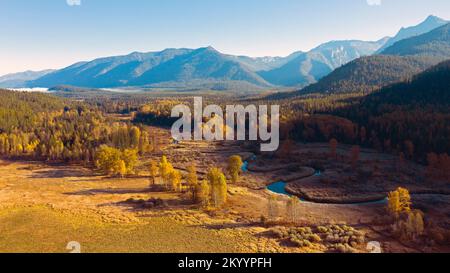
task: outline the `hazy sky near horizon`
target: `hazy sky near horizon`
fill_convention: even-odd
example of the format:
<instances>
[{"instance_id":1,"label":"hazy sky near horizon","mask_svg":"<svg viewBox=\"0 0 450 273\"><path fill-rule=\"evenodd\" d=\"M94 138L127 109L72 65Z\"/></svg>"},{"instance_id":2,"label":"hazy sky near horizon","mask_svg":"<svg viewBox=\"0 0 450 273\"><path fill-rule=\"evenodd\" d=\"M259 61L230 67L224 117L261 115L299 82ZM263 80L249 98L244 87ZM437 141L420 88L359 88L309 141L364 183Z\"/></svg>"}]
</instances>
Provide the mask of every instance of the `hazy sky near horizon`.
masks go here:
<instances>
[{"instance_id":1,"label":"hazy sky near horizon","mask_svg":"<svg viewBox=\"0 0 450 273\"><path fill-rule=\"evenodd\" d=\"M450 19L450 0L230 0L33 0L0 0L0 75L27 70L38 70L52 68L61 68L76 62L89 60L104 56L129 54L134 51L157 51L167 48L196 48L210 45L224 53L253 56L284 56L299 50L306 51L326 41L348 39L377 40L387 35L394 36L401 27L418 24L431 14L438 16L444 19Z\"/></svg>"}]
</instances>

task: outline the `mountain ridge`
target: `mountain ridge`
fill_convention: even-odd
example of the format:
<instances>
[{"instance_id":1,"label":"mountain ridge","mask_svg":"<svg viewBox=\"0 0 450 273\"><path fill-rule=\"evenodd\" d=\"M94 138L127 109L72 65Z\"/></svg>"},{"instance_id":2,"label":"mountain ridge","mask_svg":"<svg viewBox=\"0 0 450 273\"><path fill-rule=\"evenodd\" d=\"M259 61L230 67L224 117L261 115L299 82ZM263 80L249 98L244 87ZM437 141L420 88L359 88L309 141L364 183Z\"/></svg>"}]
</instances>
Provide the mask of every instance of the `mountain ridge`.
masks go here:
<instances>
[{"instance_id":1,"label":"mountain ridge","mask_svg":"<svg viewBox=\"0 0 450 273\"><path fill-rule=\"evenodd\" d=\"M385 55L375 55L359 58L337 69L318 82L307 87L299 91L299 94L322 93L354 93L356 92L369 93L378 89L386 85L392 84L409 78L438 63L434 58L408 56L408 57Z\"/></svg>"},{"instance_id":2,"label":"mountain ridge","mask_svg":"<svg viewBox=\"0 0 450 273\"><path fill-rule=\"evenodd\" d=\"M402 27L395 36L389 39L376 53L381 53L387 48L399 41L423 34L431 31L450 22L443 19L433 15L430 15L422 22L417 25L409 27Z\"/></svg>"},{"instance_id":3,"label":"mountain ridge","mask_svg":"<svg viewBox=\"0 0 450 273\"><path fill-rule=\"evenodd\" d=\"M22 72L6 74L7 75L0 76L0 87L5 88L17 88L24 87L24 86L27 81L34 80L52 72L56 70L48 69L47 70L35 71L29 70Z\"/></svg>"},{"instance_id":4,"label":"mountain ridge","mask_svg":"<svg viewBox=\"0 0 450 273\"><path fill-rule=\"evenodd\" d=\"M292 96L315 93L369 93L383 87L409 78L437 64L450 58L450 23L434 29L430 32L402 40L385 49L382 54L359 58L345 65L338 68L316 83L310 85L296 92L289 94L285 96Z\"/></svg>"},{"instance_id":5,"label":"mountain ridge","mask_svg":"<svg viewBox=\"0 0 450 273\"><path fill-rule=\"evenodd\" d=\"M286 87L294 87L301 88L317 82L331 73L356 59L375 54L399 37L411 36L447 21L434 16L429 16L425 21L418 25L402 29L396 37L390 38L386 37L376 41L344 40L331 41L320 45L307 52L297 51L285 57L258 57L236 56L222 53L211 47L205 47L196 49L180 48L169 48L161 51L145 52L134 52L127 55L100 58L85 62L79 62L72 65L27 82L26 87L51 87L63 85L69 85L78 87L99 88L144 87L184 84L194 87L221 85L227 81L238 87L240 82L261 88Z\"/></svg>"},{"instance_id":6,"label":"mountain ridge","mask_svg":"<svg viewBox=\"0 0 450 273\"><path fill-rule=\"evenodd\" d=\"M388 48L381 53L385 55L410 56L432 56L441 61L445 59L450 58L450 23L448 23L431 31L421 35L416 36L406 39L397 42Z\"/></svg>"},{"instance_id":7,"label":"mountain ridge","mask_svg":"<svg viewBox=\"0 0 450 273\"><path fill-rule=\"evenodd\" d=\"M275 85L288 86L299 86L313 83L332 72L335 69L359 57L373 54L377 50L384 44L385 38L377 41L371 42L356 40L332 41L322 44L306 53L300 55L284 65L276 69L259 73L265 80Z\"/></svg>"},{"instance_id":8,"label":"mountain ridge","mask_svg":"<svg viewBox=\"0 0 450 273\"><path fill-rule=\"evenodd\" d=\"M362 104L374 101L379 102L387 102L398 105L420 104L421 103L441 105L441 104L450 105L450 78L450 60L447 60L429 68L422 72L414 76L409 80L394 84L383 88L364 99Z\"/></svg>"},{"instance_id":9,"label":"mountain ridge","mask_svg":"<svg viewBox=\"0 0 450 273\"><path fill-rule=\"evenodd\" d=\"M369 42L354 40L347 41L332 41L321 45L308 52L295 52L285 57L251 57L223 54L211 47L207 47L196 49L188 49L184 48L176 49L170 48L162 51L145 53L135 52L126 55L105 57L85 62L79 62L65 68L53 72L35 80L28 82L27 87L37 86L42 87L51 87L61 85L71 85L80 87L101 88L107 88L129 86L143 86L167 82L204 81L247 81L252 84L262 87L271 87L276 85L285 86L293 86L304 83L311 83L331 72L337 67L362 55L371 55L380 45L380 41ZM277 71L281 71L287 77L281 82L272 79L277 76ZM290 72L296 70L299 66L305 71L298 80L298 74ZM192 55L200 52L205 53L200 57ZM200 69L206 69L204 74Z\"/></svg>"}]
</instances>

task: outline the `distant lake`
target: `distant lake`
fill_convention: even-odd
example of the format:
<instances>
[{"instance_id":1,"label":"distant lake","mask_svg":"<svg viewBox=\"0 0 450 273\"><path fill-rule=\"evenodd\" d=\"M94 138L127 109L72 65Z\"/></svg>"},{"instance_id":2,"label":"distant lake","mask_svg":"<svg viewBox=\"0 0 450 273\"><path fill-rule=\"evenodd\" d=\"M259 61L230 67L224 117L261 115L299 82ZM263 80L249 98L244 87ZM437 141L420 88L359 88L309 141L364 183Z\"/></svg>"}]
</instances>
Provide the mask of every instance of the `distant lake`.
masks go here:
<instances>
[{"instance_id":1,"label":"distant lake","mask_svg":"<svg viewBox=\"0 0 450 273\"><path fill-rule=\"evenodd\" d=\"M38 92L45 93L49 92L49 89L47 88L7 88L7 90L15 91L20 92Z\"/></svg>"},{"instance_id":2,"label":"distant lake","mask_svg":"<svg viewBox=\"0 0 450 273\"><path fill-rule=\"evenodd\" d=\"M114 88L101 88L98 90L110 92L123 93L127 93L125 92L132 93L143 92L143 90L136 89L132 90L128 89Z\"/></svg>"}]
</instances>

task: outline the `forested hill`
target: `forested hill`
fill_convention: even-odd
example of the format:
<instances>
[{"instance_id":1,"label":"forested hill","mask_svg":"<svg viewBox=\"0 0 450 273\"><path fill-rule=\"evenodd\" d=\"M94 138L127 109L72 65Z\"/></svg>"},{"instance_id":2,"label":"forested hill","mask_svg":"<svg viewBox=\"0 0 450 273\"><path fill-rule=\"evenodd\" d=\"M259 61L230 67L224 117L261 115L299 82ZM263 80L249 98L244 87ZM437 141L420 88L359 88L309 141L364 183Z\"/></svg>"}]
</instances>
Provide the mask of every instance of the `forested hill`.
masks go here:
<instances>
[{"instance_id":1,"label":"forested hill","mask_svg":"<svg viewBox=\"0 0 450 273\"><path fill-rule=\"evenodd\" d=\"M45 94L40 93L16 92L0 89L0 132L9 132L15 129L21 128L24 129L31 129L38 113L51 112L61 110L63 110L64 106L68 104L66 100Z\"/></svg>"},{"instance_id":2,"label":"forested hill","mask_svg":"<svg viewBox=\"0 0 450 273\"><path fill-rule=\"evenodd\" d=\"M450 58L450 23L445 25L425 34L413 37L408 39L402 40L396 43L382 52L382 54L390 55L407 56L426 56L433 57L439 60L447 59Z\"/></svg>"},{"instance_id":3,"label":"forested hill","mask_svg":"<svg viewBox=\"0 0 450 273\"><path fill-rule=\"evenodd\" d=\"M364 99L362 105L385 103L399 105L424 105L429 104L446 106L450 106L450 60L439 64L414 77L411 81L396 84L386 87Z\"/></svg>"},{"instance_id":4,"label":"forested hill","mask_svg":"<svg viewBox=\"0 0 450 273\"><path fill-rule=\"evenodd\" d=\"M331 102L319 98L316 105L325 104L322 110L306 115L293 117L288 124L289 136L294 140L312 142L323 142L335 138L338 142L374 148L379 151L398 155L400 159L409 159L427 163L427 157L438 158L442 166L449 166L450 140L450 60L441 63L415 76L409 80L391 85L364 97L351 97L347 98L343 95L335 95L336 99L330 107L325 106ZM306 99L303 108L313 101L311 99Z\"/></svg>"},{"instance_id":5,"label":"forested hill","mask_svg":"<svg viewBox=\"0 0 450 273\"><path fill-rule=\"evenodd\" d=\"M422 57L407 57L378 55L373 56L360 58L352 62L337 69L329 75L325 77L317 83L309 86L298 92L297 94L320 93L354 93L358 92L367 93L374 91L384 86L407 79L437 63L434 58Z\"/></svg>"},{"instance_id":6,"label":"forested hill","mask_svg":"<svg viewBox=\"0 0 450 273\"><path fill-rule=\"evenodd\" d=\"M450 58L450 24L446 24L427 33L417 36L399 41L394 44L383 51L381 55L376 55L357 59L337 69L314 84L308 86L299 91L288 94L280 94L279 97L293 97L305 94L318 93L370 93L388 85L406 80L430 67Z\"/></svg>"},{"instance_id":7,"label":"forested hill","mask_svg":"<svg viewBox=\"0 0 450 273\"><path fill-rule=\"evenodd\" d=\"M133 170L137 155L147 152L150 148L150 136L148 132L140 128L127 123L117 121L109 118L97 108L81 102L76 102L54 97L50 94L19 92L0 90L0 133L0 156L14 158L24 158L36 160L44 160L76 162L83 162L87 165L93 165L97 152L107 147L120 150L116 155L123 155L122 159L125 163L126 170ZM117 170L118 163L117 159L112 166L113 170Z\"/></svg>"},{"instance_id":8,"label":"forested hill","mask_svg":"<svg viewBox=\"0 0 450 273\"><path fill-rule=\"evenodd\" d=\"M387 87L362 99L360 104L337 110L333 114L347 118L360 126L360 139L363 143L385 151L396 151L403 152L407 157L425 160L427 154L433 152L439 154L450 153L450 61L446 61L416 76L412 80Z\"/></svg>"}]
</instances>

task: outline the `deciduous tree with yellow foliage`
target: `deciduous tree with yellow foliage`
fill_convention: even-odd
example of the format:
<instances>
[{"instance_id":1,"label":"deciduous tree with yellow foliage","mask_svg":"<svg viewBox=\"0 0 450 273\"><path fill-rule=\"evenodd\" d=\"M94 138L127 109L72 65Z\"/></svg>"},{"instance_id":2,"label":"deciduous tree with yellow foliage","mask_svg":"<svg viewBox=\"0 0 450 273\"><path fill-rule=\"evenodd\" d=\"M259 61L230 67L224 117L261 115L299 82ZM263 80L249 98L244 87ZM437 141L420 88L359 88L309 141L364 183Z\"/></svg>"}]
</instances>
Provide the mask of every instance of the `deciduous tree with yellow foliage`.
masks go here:
<instances>
[{"instance_id":1,"label":"deciduous tree with yellow foliage","mask_svg":"<svg viewBox=\"0 0 450 273\"><path fill-rule=\"evenodd\" d=\"M174 169L170 172L169 177L169 179L173 190L179 192L181 191L181 184L182 176L180 172L180 171Z\"/></svg>"},{"instance_id":2,"label":"deciduous tree with yellow foliage","mask_svg":"<svg viewBox=\"0 0 450 273\"><path fill-rule=\"evenodd\" d=\"M157 163L153 160L151 160L150 163L149 170L151 182L151 186L155 185L156 183L156 176L157 178L159 167L158 169Z\"/></svg>"},{"instance_id":3,"label":"deciduous tree with yellow foliage","mask_svg":"<svg viewBox=\"0 0 450 273\"><path fill-rule=\"evenodd\" d=\"M127 173L127 168L124 160L120 160L118 166L118 170L117 170L119 175L120 175L121 178L124 178Z\"/></svg>"},{"instance_id":4,"label":"deciduous tree with yellow foliage","mask_svg":"<svg viewBox=\"0 0 450 273\"><path fill-rule=\"evenodd\" d=\"M399 187L396 191L390 192L388 198L388 208L391 214L395 216L395 221L392 227L394 234L398 237L403 240L415 240L424 233L425 227L423 217L423 213L418 210L411 210L411 200L409 192L407 189Z\"/></svg>"},{"instance_id":5,"label":"deciduous tree with yellow foliage","mask_svg":"<svg viewBox=\"0 0 450 273\"><path fill-rule=\"evenodd\" d=\"M159 169L160 175L164 184L168 190L170 187L170 175L173 170L173 167L171 163L169 162L168 161L166 156L162 156L159 166Z\"/></svg>"},{"instance_id":6,"label":"deciduous tree with yellow foliage","mask_svg":"<svg viewBox=\"0 0 450 273\"><path fill-rule=\"evenodd\" d=\"M287 202L286 207L286 216L288 221L292 223L296 223L298 221L299 213L299 205L300 201L296 196L292 196Z\"/></svg>"},{"instance_id":7,"label":"deciduous tree with yellow foliage","mask_svg":"<svg viewBox=\"0 0 450 273\"><path fill-rule=\"evenodd\" d=\"M239 179L239 175L241 171L243 164L242 158L240 156L236 155L232 156L228 159L228 172L231 178L232 183L237 183Z\"/></svg>"},{"instance_id":8,"label":"deciduous tree with yellow foliage","mask_svg":"<svg viewBox=\"0 0 450 273\"><path fill-rule=\"evenodd\" d=\"M393 191L388 194L388 209L391 214L397 216L401 213L405 212L409 212L411 209L411 198L408 190L404 188L399 187L397 190Z\"/></svg>"},{"instance_id":9,"label":"deciduous tree with yellow foliage","mask_svg":"<svg viewBox=\"0 0 450 273\"><path fill-rule=\"evenodd\" d=\"M193 202L195 202L196 198L197 189L198 181L196 166L194 165L192 165L187 168L188 172L186 176L186 180L189 190L191 193Z\"/></svg>"},{"instance_id":10,"label":"deciduous tree with yellow foliage","mask_svg":"<svg viewBox=\"0 0 450 273\"><path fill-rule=\"evenodd\" d=\"M104 145L98 149L95 157L96 159L96 166L106 174L113 175L118 175L124 177L125 175L134 173L135 168L138 158L136 149L127 149L122 152L118 149Z\"/></svg>"},{"instance_id":11,"label":"deciduous tree with yellow foliage","mask_svg":"<svg viewBox=\"0 0 450 273\"><path fill-rule=\"evenodd\" d=\"M227 187L226 178L222 171L220 169L216 168L212 168L208 171L207 178L211 187L211 197L212 205L217 208L222 206L226 203L227 199Z\"/></svg>"},{"instance_id":12,"label":"deciduous tree with yellow foliage","mask_svg":"<svg viewBox=\"0 0 450 273\"><path fill-rule=\"evenodd\" d=\"M208 181L206 180L204 180L196 186L196 192L195 197L196 195L196 201L204 207L206 207L209 205L211 188Z\"/></svg>"}]
</instances>

